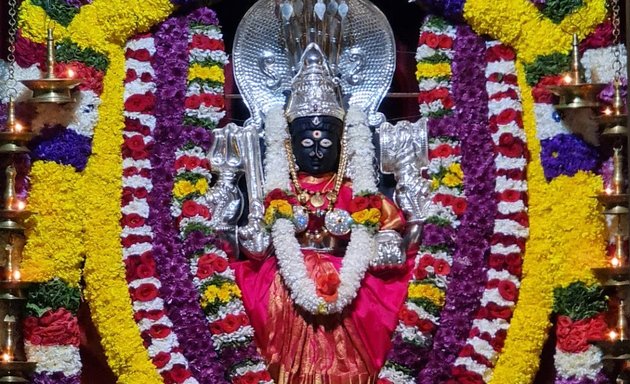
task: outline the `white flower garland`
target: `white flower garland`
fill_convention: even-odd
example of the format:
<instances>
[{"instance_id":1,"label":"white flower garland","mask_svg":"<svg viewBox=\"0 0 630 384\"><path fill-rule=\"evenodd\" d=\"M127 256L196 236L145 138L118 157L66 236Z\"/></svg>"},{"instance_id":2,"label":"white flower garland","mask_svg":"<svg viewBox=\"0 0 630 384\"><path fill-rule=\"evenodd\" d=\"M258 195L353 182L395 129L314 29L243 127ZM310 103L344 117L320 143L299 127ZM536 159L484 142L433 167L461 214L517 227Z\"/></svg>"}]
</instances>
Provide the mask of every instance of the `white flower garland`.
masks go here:
<instances>
[{"instance_id":1,"label":"white flower garland","mask_svg":"<svg viewBox=\"0 0 630 384\"><path fill-rule=\"evenodd\" d=\"M324 314L339 313L355 299L371 260L377 254L377 247L373 236L364 226L353 226L349 244L339 272L340 284L336 301L328 303L317 295L315 284L308 274L300 246L295 236L295 226L290 220L279 218L272 227L272 239L279 265L279 272L288 288L295 304L314 314ZM373 167L374 149L371 139L371 132L366 122L366 115L357 107L352 106L346 117L346 131L349 157L348 174L353 181L353 190L365 193L377 193L377 188ZM290 186L289 168L284 143L288 136L288 125L281 106L270 109L266 122L265 189L267 193L275 189L289 190Z\"/></svg>"}]
</instances>

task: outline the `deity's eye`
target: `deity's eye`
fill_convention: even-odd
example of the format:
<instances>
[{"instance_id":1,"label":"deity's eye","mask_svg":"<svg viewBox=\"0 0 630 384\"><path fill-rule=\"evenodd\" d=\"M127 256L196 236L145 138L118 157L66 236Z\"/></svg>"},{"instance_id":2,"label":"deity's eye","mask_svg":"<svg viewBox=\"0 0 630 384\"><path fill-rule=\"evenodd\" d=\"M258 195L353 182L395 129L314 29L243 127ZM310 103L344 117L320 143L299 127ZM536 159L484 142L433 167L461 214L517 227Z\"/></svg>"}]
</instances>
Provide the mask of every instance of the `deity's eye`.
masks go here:
<instances>
[{"instance_id":1,"label":"deity's eye","mask_svg":"<svg viewBox=\"0 0 630 384\"><path fill-rule=\"evenodd\" d=\"M314 143L312 139L306 138L301 141L301 145L306 148L310 147L314 145Z\"/></svg>"},{"instance_id":2,"label":"deity's eye","mask_svg":"<svg viewBox=\"0 0 630 384\"><path fill-rule=\"evenodd\" d=\"M330 148L333 144L334 143L330 140L326 138L325 138L320 141L320 146L324 148Z\"/></svg>"}]
</instances>

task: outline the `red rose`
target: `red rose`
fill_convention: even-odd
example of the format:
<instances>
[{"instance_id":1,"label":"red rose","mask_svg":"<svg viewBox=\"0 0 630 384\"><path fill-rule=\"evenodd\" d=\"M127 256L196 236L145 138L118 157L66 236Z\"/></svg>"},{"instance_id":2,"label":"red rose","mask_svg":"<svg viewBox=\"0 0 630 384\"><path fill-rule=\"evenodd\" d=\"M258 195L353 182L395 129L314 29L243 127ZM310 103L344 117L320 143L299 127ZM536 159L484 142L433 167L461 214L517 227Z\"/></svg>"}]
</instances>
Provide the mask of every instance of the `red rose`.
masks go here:
<instances>
[{"instance_id":1,"label":"red rose","mask_svg":"<svg viewBox=\"0 0 630 384\"><path fill-rule=\"evenodd\" d=\"M608 327L605 319L604 314L599 314L592 318L587 320L587 325L586 329L588 341L598 341L603 340L607 337Z\"/></svg>"},{"instance_id":2,"label":"red rose","mask_svg":"<svg viewBox=\"0 0 630 384\"><path fill-rule=\"evenodd\" d=\"M461 198L455 198L453 202L452 207L455 214L459 216L463 214L466 210L467 206L467 203L465 199Z\"/></svg>"},{"instance_id":3,"label":"red rose","mask_svg":"<svg viewBox=\"0 0 630 384\"><path fill-rule=\"evenodd\" d=\"M425 32L424 34L423 32L424 39L424 43L431 48L435 49L439 47L440 39L436 34L429 32Z\"/></svg>"},{"instance_id":4,"label":"red rose","mask_svg":"<svg viewBox=\"0 0 630 384\"><path fill-rule=\"evenodd\" d=\"M133 135L133 136L125 138L125 144L130 150L135 151L140 151L144 149L145 145L143 137L140 135Z\"/></svg>"},{"instance_id":5,"label":"red rose","mask_svg":"<svg viewBox=\"0 0 630 384\"><path fill-rule=\"evenodd\" d=\"M174 365L172 369L165 374L169 376L169 377L172 383L182 383L186 380L192 376L192 375L184 366L177 364L179 365Z\"/></svg>"},{"instance_id":6,"label":"red rose","mask_svg":"<svg viewBox=\"0 0 630 384\"><path fill-rule=\"evenodd\" d=\"M521 198L521 192L514 190L506 190L502 192L501 192L499 197L501 201L510 202L515 202L520 200Z\"/></svg>"},{"instance_id":7,"label":"red rose","mask_svg":"<svg viewBox=\"0 0 630 384\"><path fill-rule=\"evenodd\" d=\"M586 323L574 322L569 318L565 316L558 316L557 341L557 347L563 351L571 353L577 353L586 351L589 347L587 340L587 334Z\"/></svg>"},{"instance_id":8,"label":"red rose","mask_svg":"<svg viewBox=\"0 0 630 384\"><path fill-rule=\"evenodd\" d=\"M154 299L158 296L158 290L153 284L149 284L145 283L146 284L142 284L132 292L132 297L134 301L140 301L145 302L150 301Z\"/></svg>"},{"instance_id":9,"label":"red rose","mask_svg":"<svg viewBox=\"0 0 630 384\"><path fill-rule=\"evenodd\" d=\"M419 320L419 316L418 315L415 311L407 309L404 305L399 312L399 318L405 325L410 326L416 326Z\"/></svg>"},{"instance_id":10,"label":"red rose","mask_svg":"<svg viewBox=\"0 0 630 384\"><path fill-rule=\"evenodd\" d=\"M429 333L433 331L435 329L435 325L429 320L425 319L419 319L416 324L420 330L421 331L425 333Z\"/></svg>"},{"instance_id":11,"label":"red rose","mask_svg":"<svg viewBox=\"0 0 630 384\"><path fill-rule=\"evenodd\" d=\"M201 159L200 159L197 157L185 157L185 166L186 170L192 170L201 165Z\"/></svg>"},{"instance_id":12,"label":"red rose","mask_svg":"<svg viewBox=\"0 0 630 384\"><path fill-rule=\"evenodd\" d=\"M151 112L154 107L155 103L155 96L150 92L148 92L143 95L137 94L131 95L124 103L126 111L131 112L137 112L142 113Z\"/></svg>"},{"instance_id":13,"label":"red rose","mask_svg":"<svg viewBox=\"0 0 630 384\"><path fill-rule=\"evenodd\" d=\"M485 307L488 309L490 318L493 319L504 319L506 320L510 318L512 314L512 310L508 307L506 307L500 306L494 303L487 303L489 304Z\"/></svg>"},{"instance_id":14,"label":"red rose","mask_svg":"<svg viewBox=\"0 0 630 384\"><path fill-rule=\"evenodd\" d=\"M125 53L125 57L129 59L134 59L140 61L148 61L151 59L151 55L149 51L148 50L143 48L144 49L133 50L131 49L127 49Z\"/></svg>"},{"instance_id":15,"label":"red rose","mask_svg":"<svg viewBox=\"0 0 630 384\"><path fill-rule=\"evenodd\" d=\"M205 106L213 106L219 108L223 108L224 106L224 101L223 96L216 95L214 94L202 93L200 95L202 102Z\"/></svg>"},{"instance_id":16,"label":"red rose","mask_svg":"<svg viewBox=\"0 0 630 384\"><path fill-rule=\"evenodd\" d=\"M489 256L488 263L489 267L492 269L498 270L502 270L504 266L504 255L492 254Z\"/></svg>"},{"instance_id":17,"label":"red rose","mask_svg":"<svg viewBox=\"0 0 630 384\"><path fill-rule=\"evenodd\" d=\"M133 82L134 81L138 78L137 73L134 69L127 69L125 78L124 82L127 83Z\"/></svg>"},{"instance_id":18,"label":"red rose","mask_svg":"<svg viewBox=\"0 0 630 384\"><path fill-rule=\"evenodd\" d=\"M152 360L155 366L159 369L164 367L170 361L171 357L169 353L164 352L160 352L154 356Z\"/></svg>"},{"instance_id":19,"label":"red rose","mask_svg":"<svg viewBox=\"0 0 630 384\"><path fill-rule=\"evenodd\" d=\"M221 326L218 321L210 324L210 329L211 333L215 335L223 333L223 331Z\"/></svg>"},{"instance_id":20,"label":"red rose","mask_svg":"<svg viewBox=\"0 0 630 384\"><path fill-rule=\"evenodd\" d=\"M231 315L233 314L228 314L221 322L221 326L224 332L227 333L231 333L236 331L241 325L241 321L239 316Z\"/></svg>"},{"instance_id":21,"label":"red rose","mask_svg":"<svg viewBox=\"0 0 630 384\"><path fill-rule=\"evenodd\" d=\"M79 346L80 342L79 336L78 319L70 312L64 308L60 308L54 311L49 310L39 319L33 318L28 320L25 324L24 335L26 340L36 345L70 345Z\"/></svg>"},{"instance_id":22,"label":"red rose","mask_svg":"<svg viewBox=\"0 0 630 384\"><path fill-rule=\"evenodd\" d=\"M432 255L428 254L425 254L421 256L421 257L418 264L418 268L426 268L426 267L434 265L435 261L435 259Z\"/></svg>"},{"instance_id":23,"label":"red rose","mask_svg":"<svg viewBox=\"0 0 630 384\"><path fill-rule=\"evenodd\" d=\"M199 210L199 204L192 200L186 200L182 205L182 214L186 217L191 217L196 216Z\"/></svg>"},{"instance_id":24,"label":"red rose","mask_svg":"<svg viewBox=\"0 0 630 384\"><path fill-rule=\"evenodd\" d=\"M126 215L125 214L121 220L123 226L127 226L133 228L137 228L143 226L145 223L145 219L139 215L134 213Z\"/></svg>"},{"instance_id":25,"label":"red rose","mask_svg":"<svg viewBox=\"0 0 630 384\"><path fill-rule=\"evenodd\" d=\"M217 257L213 263L212 265L213 265L216 271L220 273L224 272L227 268L229 264L228 263L225 259L221 257Z\"/></svg>"},{"instance_id":26,"label":"red rose","mask_svg":"<svg viewBox=\"0 0 630 384\"><path fill-rule=\"evenodd\" d=\"M214 273L214 269L212 265L210 264L203 264L199 263L197 269L197 271L196 276L201 279L203 279L207 278L213 274Z\"/></svg>"},{"instance_id":27,"label":"red rose","mask_svg":"<svg viewBox=\"0 0 630 384\"><path fill-rule=\"evenodd\" d=\"M136 276L140 279L148 278L150 277L154 277L155 275L155 267L150 264L146 263L140 263L136 268Z\"/></svg>"},{"instance_id":28,"label":"red rose","mask_svg":"<svg viewBox=\"0 0 630 384\"><path fill-rule=\"evenodd\" d=\"M447 144L441 144L431 151L430 157L434 158L439 157L446 157L450 156L453 152L451 146Z\"/></svg>"},{"instance_id":29,"label":"red rose","mask_svg":"<svg viewBox=\"0 0 630 384\"><path fill-rule=\"evenodd\" d=\"M149 330L149 334L150 334L152 338L157 338L162 339L167 337L172 332L171 329L164 325L160 324L157 324L152 326Z\"/></svg>"},{"instance_id":30,"label":"red rose","mask_svg":"<svg viewBox=\"0 0 630 384\"><path fill-rule=\"evenodd\" d=\"M199 49L214 50L224 50L225 48L223 41L211 38L207 36L200 34L194 34L189 49L193 49L195 48Z\"/></svg>"},{"instance_id":31,"label":"red rose","mask_svg":"<svg viewBox=\"0 0 630 384\"><path fill-rule=\"evenodd\" d=\"M370 204L369 204L371 208L375 208L376 209L381 210L382 206L382 197L378 195L370 195L369 198Z\"/></svg>"},{"instance_id":32,"label":"red rose","mask_svg":"<svg viewBox=\"0 0 630 384\"><path fill-rule=\"evenodd\" d=\"M146 72L143 72L140 77L140 80L145 83L148 83L153 81L153 77L150 73Z\"/></svg>"},{"instance_id":33,"label":"red rose","mask_svg":"<svg viewBox=\"0 0 630 384\"><path fill-rule=\"evenodd\" d=\"M450 267L449 263L445 260L441 259L436 259L434 266L435 273L439 275L448 275L450 272Z\"/></svg>"},{"instance_id":34,"label":"red rose","mask_svg":"<svg viewBox=\"0 0 630 384\"><path fill-rule=\"evenodd\" d=\"M509 108L511 109L506 109L502 111L501 111L499 115L497 115L497 120L496 120L498 125L505 125L509 124L513 122L517 119L518 113L516 110Z\"/></svg>"},{"instance_id":35,"label":"red rose","mask_svg":"<svg viewBox=\"0 0 630 384\"><path fill-rule=\"evenodd\" d=\"M351 200L349 204L349 212L352 213L358 212L368 208L369 206L370 201L368 197L362 196L357 196Z\"/></svg>"},{"instance_id":36,"label":"red rose","mask_svg":"<svg viewBox=\"0 0 630 384\"><path fill-rule=\"evenodd\" d=\"M510 61L515 59L515 55L514 51L510 48L504 45L499 44L489 48L486 52L486 59L489 61Z\"/></svg>"},{"instance_id":37,"label":"red rose","mask_svg":"<svg viewBox=\"0 0 630 384\"><path fill-rule=\"evenodd\" d=\"M140 199L146 198L148 196L148 192L146 188L143 187L135 189L135 196Z\"/></svg>"},{"instance_id":38,"label":"red rose","mask_svg":"<svg viewBox=\"0 0 630 384\"><path fill-rule=\"evenodd\" d=\"M415 279L420 280L422 280L428 277L428 272L423 268L416 268L414 271L414 275Z\"/></svg>"},{"instance_id":39,"label":"red rose","mask_svg":"<svg viewBox=\"0 0 630 384\"><path fill-rule=\"evenodd\" d=\"M453 42L452 38L446 35L442 35L440 36L439 37L439 42L438 44L439 48L445 49L449 49L452 48Z\"/></svg>"},{"instance_id":40,"label":"red rose","mask_svg":"<svg viewBox=\"0 0 630 384\"><path fill-rule=\"evenodd\" d=\"M512 301L516 301L518 294L518 289L514 283L508 280L502 280L498 286L498 290L500 294L505 300Z\"/></svg>"},{"instance_id":41,"label":"red rose","mask_svg":"<svg viewBox=\"0 0 630 384\"><path fill-rule=\"evenodd\" d=\"M121 198L121 204L123 207L130 203L130 202L134 200L133 191L131 188L125 187L123 190Z\"/></svg>"},{"instance_id":42,"label":"red rose","mask_svg":"<svg viewBox=\"0 0 630 384\"><path fill-rule=\"evenodd\" d=\"M186 109L197 109L200 107L201 103L201 97L198 95L193 94L186 98L184 104Z\"/></svg>"}]
</instances>

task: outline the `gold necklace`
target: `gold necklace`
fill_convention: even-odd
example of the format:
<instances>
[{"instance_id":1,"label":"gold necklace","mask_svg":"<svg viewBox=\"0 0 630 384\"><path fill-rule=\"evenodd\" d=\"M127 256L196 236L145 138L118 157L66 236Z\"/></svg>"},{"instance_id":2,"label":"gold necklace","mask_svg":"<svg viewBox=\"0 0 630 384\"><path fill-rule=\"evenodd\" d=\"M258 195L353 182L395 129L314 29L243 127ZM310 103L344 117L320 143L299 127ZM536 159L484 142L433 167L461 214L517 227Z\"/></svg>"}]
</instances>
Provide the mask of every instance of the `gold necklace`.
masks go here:
<instances>
[{"instance_id":1,"label":"gold necklace","mask_svg":"<svg viewBox=\"0 0 630 384\"><path fill-rule=\"evenodd\" d=\"M291 179L299 201L303 206L309 202L313 207L318 208L324 205L325 201L320 192L317 192L313 195L301 187L298 180L296 163L292 149L290 139L286 139L284 143L288 161ZM325 194L325 198L329 201L328 211L331 211L336 201L340 190L347 165L347 144L345 135L344 133L341 143L341 153L337 172L327 183L322 190L322 194L333 179L335 182L333 189Z\"/></svg>"}]
</instances>

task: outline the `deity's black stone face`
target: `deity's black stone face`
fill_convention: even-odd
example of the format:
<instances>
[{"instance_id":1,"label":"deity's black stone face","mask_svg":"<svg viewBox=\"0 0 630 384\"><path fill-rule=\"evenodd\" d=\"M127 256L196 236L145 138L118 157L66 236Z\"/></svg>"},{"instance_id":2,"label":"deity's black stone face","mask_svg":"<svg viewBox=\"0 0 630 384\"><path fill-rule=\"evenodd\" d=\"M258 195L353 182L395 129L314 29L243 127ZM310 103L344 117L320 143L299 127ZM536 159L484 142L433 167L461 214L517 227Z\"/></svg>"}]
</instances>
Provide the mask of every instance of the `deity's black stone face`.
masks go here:
<instances>
[{"instance_id":1,"label":"deity's black stone face","mask_svg":"<svg viewBox=\"0 0 630 384\"><path fill-rule=\"evenodd\" d=\"M338 165L341 146L340 145L340 136L343 129L343 122L336 118L327 116L321 117L305 117L295 119L290 125L290 129L292 140L292 146L297 165L301 171L315 176L330 172L336 172Z\"/></svg>"}]
</instances>

